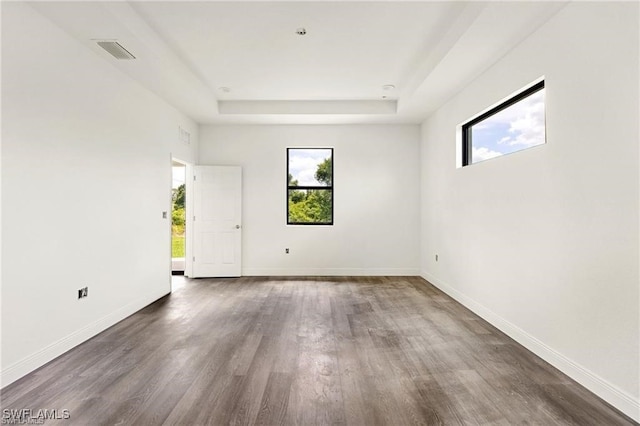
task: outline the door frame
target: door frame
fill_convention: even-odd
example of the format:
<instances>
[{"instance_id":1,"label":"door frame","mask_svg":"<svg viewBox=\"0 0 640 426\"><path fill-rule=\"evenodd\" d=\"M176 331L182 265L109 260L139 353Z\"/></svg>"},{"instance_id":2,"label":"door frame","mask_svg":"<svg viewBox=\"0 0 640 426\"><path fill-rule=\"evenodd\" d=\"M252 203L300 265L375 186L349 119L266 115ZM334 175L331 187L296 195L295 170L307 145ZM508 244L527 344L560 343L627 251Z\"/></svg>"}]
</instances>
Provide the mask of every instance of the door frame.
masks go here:
<instances>
[{"instance_id":1,"label":"door frame","mask_svg":"<svg viewBox=\"0 0 640 426\"><path fill-rule=\"evenodd\" d=\"M188 277L192 275L193 267L193 249L192 245L193 237L193 163L178 158L171 155L171 168L175 162L185 166L185 250L185 267L184 276ZM170 197L169 220L169 232L171 236L171 214L172 208L171 199ZM169 262L171 265L171 250L169 253Z\"/></svg>"}]
</instances>

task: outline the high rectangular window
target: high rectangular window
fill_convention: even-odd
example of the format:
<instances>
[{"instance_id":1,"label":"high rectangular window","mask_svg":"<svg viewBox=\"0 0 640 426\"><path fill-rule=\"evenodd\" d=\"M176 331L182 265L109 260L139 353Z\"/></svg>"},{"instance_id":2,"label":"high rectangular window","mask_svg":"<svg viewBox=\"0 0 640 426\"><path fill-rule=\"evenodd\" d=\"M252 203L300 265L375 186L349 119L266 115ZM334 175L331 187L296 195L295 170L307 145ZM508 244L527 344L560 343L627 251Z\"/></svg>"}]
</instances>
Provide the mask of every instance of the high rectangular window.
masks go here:
<instances>
[{"instance_id":1,"label":"high rectangular window","mask_svg":"<svg viewBox=\"0 0 640 426\"><path fill-rule=\"evenodd\" d=\"M517 94L462 125L462 165L465 166L546 143L545 122L545 89L544 80Z\"/></svg>"},{"instance_id":2,"label":"high rectangular window","mask_svg":"<svg viewBox=\"0 0 640 426\"><path fill-rule=\"evenodd\" d=\"M294 225L333 225L333 148L287 148L287 224Z\"/></svg>"}]
</instances>

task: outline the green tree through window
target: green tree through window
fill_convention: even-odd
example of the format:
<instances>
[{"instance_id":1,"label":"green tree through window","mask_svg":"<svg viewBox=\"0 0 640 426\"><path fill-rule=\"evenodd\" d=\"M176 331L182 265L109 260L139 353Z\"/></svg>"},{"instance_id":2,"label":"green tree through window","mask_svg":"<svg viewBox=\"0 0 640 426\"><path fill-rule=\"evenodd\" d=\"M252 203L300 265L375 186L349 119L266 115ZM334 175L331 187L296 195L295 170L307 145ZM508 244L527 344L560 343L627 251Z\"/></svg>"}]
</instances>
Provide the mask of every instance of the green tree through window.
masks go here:
<instances>
[{"instance_id":1,"label":"green tree through window","mask_svg":"<svg viewBox=\"0 0 640 426\"><path fill-rule=\"evenodd\" d=\"M184 243L185 237L185 184L182 184L172 190L172 257L177 258L185 257L185 247Z\"/></svg>"},{"instance_id":2,"label":"green tree through window","mask_svg":"<svg viewBox=\"0 0 640 426\"><path fill-rule=\"evenodd\" d=\"M288 193L287 212L287 223L308 225L317 224L329 225L333 223L333 148L289 148L287 152L288 160L288 180L287 189Z\"/></svg>"}]
</instances>

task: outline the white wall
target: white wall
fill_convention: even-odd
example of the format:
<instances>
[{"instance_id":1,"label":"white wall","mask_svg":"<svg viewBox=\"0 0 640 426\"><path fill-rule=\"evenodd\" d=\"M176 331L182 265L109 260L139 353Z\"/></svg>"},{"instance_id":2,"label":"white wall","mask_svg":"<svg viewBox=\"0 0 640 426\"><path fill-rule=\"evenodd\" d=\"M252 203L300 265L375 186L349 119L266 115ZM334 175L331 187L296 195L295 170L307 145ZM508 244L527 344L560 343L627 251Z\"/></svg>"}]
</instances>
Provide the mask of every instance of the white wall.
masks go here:
<instances>
[{"instance_id":1,"label":"white wall","mask_svg":"<svg viewBox=\"0 0 640 426\"><path fill-rule=\"evenodd\" d=\"M638 421L639 417L639 255L638 44L638 3L572 3L435 113L422 126L422 275L486 318L520 342ZM456 170L456 125L542 75L546 76L547 144Z\"/></svg>"},{"instance_id":2,"label":"white wall","mask_svg":"<svg viewBox=\"0 0 640 426\"><path fill-rule=\"evenodd\" d=\"M197 128L195 124L64 33L25 3L5 3L2 9L2 385L11 382L146 305L170 291L170 222L160 214L170 209L171 151L184 160L196 161ZM182 146L177 143L179 125L191 132L192 146ZM89 286L89 298L77 301L77 289Z\"/></svg>"},{"instance_id":3,"label":"white wall","mask_svg":"<svg viewBox=\"0 0 640 426\"><path fill-rule=\"evenodd\" d=\"M199 158L202 164L243 166L243 275L417 275L419 268L419 154L420 126L202 126ZM286 147L334 147L334 226L286 226ZM284 254L288 246L290 254Z\"/></svg>"}]
</instances>

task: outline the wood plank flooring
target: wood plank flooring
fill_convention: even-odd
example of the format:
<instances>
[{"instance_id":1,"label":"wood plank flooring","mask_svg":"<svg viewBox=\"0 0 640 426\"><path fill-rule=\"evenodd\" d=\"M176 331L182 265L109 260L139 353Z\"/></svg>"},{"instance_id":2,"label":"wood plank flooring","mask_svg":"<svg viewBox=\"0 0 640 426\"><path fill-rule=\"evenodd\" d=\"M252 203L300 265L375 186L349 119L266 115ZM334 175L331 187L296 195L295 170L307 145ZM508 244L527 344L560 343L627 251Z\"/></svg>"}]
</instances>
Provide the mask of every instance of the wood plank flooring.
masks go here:
<instances>
[{"instance_id":1,"label":"wood plank flooring","mask_svg":"<svg viewBox=\"0 0 640 426\"><path fill-rule=\"evenodd\" d=\"M67 409L71 418L50 421L46 424L101 425L203 425L252 424L275 425L486 425L628 425L634 423L422 279L414 277L371 277L265 278L248 277L236 279L184 280L184 286L2 390L2 409Z\"/></svg>"}]
</instances>

